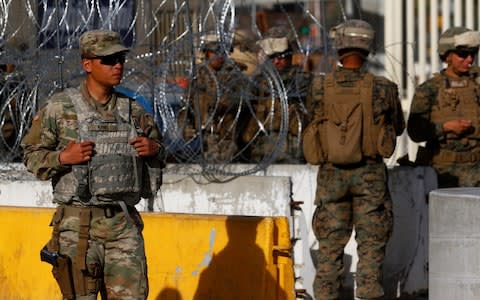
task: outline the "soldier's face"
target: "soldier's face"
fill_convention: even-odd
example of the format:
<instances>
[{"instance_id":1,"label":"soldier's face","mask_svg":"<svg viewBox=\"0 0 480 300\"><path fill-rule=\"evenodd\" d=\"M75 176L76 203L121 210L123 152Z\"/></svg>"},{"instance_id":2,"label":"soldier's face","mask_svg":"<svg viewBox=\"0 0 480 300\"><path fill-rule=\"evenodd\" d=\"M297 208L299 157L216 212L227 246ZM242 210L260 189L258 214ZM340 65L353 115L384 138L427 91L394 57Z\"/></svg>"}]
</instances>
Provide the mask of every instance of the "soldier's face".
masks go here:
<instances>
[{"instance_id":1,"label":"soldier's face","mask_svg":"<svg viewBox=\"0 0 480 300\"><path fill-rule=\"evenodd\" d=\"M282 71L289 67L291 63L291 61L290 57L286 56L277 56L272 58L271 59L273 64L276 68L278 71Z\"/></svg>"},{"instance_id":2,"label":"soldier's face","mask_svg":"<svg viewBox=\"0 0 480 300\"><path fill-rule=\"evenodd\" d=\"M476 52L472 51L466 52L457 52L453 51L448 54L446 61L448 65L447 68L447 72L449 72L453 75L462 75L467 73L470 69L475 58Z\"/></svg>"},{"instance_id":3,"label":"soldier's face","mask_svg":"<svg viewBox=\"0 0 480 300\"><path fill-rule=\"evenodd\" d=\"M215 70L219 70L223 65L225 61L225 56L223 53L219 52L207 51L206 53L206 57L211 68L212 68Z\"/></svg>"},{"instance_id":4,"label":"soldier's face","mask_svg":"<svg viewBox=\"0 0 480 300\"><path fill-rule=\"evenodd\" d=\"M123 71L125 59L125 53L118 53L109 56L94 58L84 59L82 60L83 68L91 78L99 84L108 87L114 86L119 84L123 76Z\"/></svg>"}]
</instances>

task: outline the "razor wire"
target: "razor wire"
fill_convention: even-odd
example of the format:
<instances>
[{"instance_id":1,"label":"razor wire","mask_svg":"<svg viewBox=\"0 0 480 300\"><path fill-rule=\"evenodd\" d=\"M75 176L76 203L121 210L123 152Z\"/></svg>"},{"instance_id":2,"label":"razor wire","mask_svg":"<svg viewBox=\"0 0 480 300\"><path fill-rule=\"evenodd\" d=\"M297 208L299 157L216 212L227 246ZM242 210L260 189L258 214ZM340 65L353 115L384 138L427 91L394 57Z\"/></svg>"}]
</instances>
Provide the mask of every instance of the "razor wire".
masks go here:
<instances>
[{"instance_id":1,"label":"razor wire","mask_svg":"<svg viewBox=\"0 0 480 300\"><path fill-rule=\"evenodd\" d=\"M0 136L0 150L4 162L21 160L21 139L27 131L36 112L52 94L65 88L79 86L84 74L81 68L78 46L78 37L87 30L102 28L120 32L124 44L131 49L126 61L121 88L147 108L154 116L164 137L165 146L169 155L170 168L180 168L176 163L193 165L189 172L202 174L211 181L217 181L226 176L234 177L255 173L264 169L276 161L287 138L289 125L288 96L296 86L283 82L270 60L257 60L258 52L254 42L263 37L254 14L239 15L238 10L258 10L260 6L253 1L213 0L205 1L169 0L23 0L0 0L0 65L5 66L0 73L0 123L2 130L10 125L12 134ZM217 99L205 124L205 128L200 128L189 137L185 137L185 129L179 119L184 109L198 100L194 88L199 70L205 67L206 60L201 54L205 36L213 32L221 41L221 50L227 54L226 62L236 66L246 62L253 71L247 72L238 68L232 69L234 79L232 85L241 85L241 89L232 89L221 85L223 81L210 74L217 91ZM322 53L322 72L329 71L333 65L327 60L335 56L328 45L327 28L334 24L325 24L326 6L338 15L336 23L346 18L342 0L320 1L322 16L317 16L302 2L295 2L285 5L275 2L279 12L277 18L283 20L282 24L292 30L298 52L303 60L315 51ZM259 129L251 140L238 147L232 155L222 160L210 158L203 150L209 128L226 126L226 130L238 135L239 126L246 117L255 119ZM279 104L277 113L273 111L265 123L256 117L253 103L259 96L251 92L258 84L253 74L262 74L269 96L265 101ZM274 146L262 159L240 170L233 164L239 162L260 135L271 138ZM298 15L302 22L315 29L317 42L316 48L304 41L298 30ZM226 115L220 112L219 105L222 97L239 99ZM269 123L274 116L280 116L278 134L272 135ZM193 122L201 118L198 109L193 117ZM304 124L298 124L300 138ZM240 22L241 18L249 18L247 24ZM247 38L241 36L240 32L248 32ZM241 61L246 57L255 58L250 61ZM226 124L226 117L234 119ZM295 18L292 9L296 12Z\"/></svg>"}]
</instances>

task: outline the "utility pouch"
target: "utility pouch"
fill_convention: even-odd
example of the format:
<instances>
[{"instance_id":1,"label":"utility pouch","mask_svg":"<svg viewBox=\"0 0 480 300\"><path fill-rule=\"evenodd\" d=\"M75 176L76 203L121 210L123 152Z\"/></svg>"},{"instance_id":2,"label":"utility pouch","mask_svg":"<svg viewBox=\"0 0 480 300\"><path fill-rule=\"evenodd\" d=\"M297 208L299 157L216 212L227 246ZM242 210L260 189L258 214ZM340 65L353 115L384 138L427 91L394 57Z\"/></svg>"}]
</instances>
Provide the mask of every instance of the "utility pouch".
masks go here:
<instances>
[{"instance_id":1,"label":"utility pouch","mask_svg":"<svg viewBox=\"0 0 480 300\"><path fill-rule=\"evenodd\" d=\"M362 149L362 130L363 116L361 103L338 103L327 107L328 119L326 123L326 150L329 162L342 165L357 163L361 161L363 156Z\"/></svg>"},{"instance_id":2,"label":"utility pouch","mask_svg":"<svg viewBox=\"0 0 480 300\"><path fill-rule=\"evenodd\" d=\"M317 165L325 162L323 149L322 148L320 132L320 126L321 126L319 122L314 120L306 128L303 134L303 141L302 139L303 147L303 153L306 161L313 165Z\"/></svg>"},{"instance_id":3,"label":"utility pouch","mask_svg":"<svg viewBox=\"0 0 480 300\"><path fill-rule=\"evenodd\" d=\"M383 124L385 125L380 128L377 143L377 150L380 155L385 158L387 158L391 157L394 152L396 145L396 135L395 130L391 124Z\"/></svg>"},{"instance_id":4,"label":"utility pouch","mask_svg":"<svg viewBox=\"0 0 480 300\"><path fill-rule=\"evenodd\" d=\"M53 266L52 273L58 284L60 288L62 294L65 299L74 299L75 297L73 281L72 272L72 263L70 257L48 250L47 246L44 246L40 252L41 261L47 262Z\"/></svg>"},{"instance_id":5,"label":"utility pouch","mask_svg":"<svg viewBox=\"0 0 480 300\"><path fill-rule=\"evenodd\" d=\"M142 180L140 193L140 197L147 199L155 197L162 184L162 171L160 168L156 168L150 167L147 163L143 162L142 173Z\"/></svg>"}]
</instances>

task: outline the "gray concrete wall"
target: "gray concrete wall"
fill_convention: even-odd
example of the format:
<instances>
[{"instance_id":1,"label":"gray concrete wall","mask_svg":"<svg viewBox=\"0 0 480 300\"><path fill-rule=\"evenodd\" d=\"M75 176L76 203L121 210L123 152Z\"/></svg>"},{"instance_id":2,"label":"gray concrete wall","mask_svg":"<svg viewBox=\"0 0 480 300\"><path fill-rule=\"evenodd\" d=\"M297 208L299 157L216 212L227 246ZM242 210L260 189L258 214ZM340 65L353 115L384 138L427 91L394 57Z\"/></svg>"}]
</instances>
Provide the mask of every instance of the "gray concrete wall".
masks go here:
<instances>
[{"instance_id":1,"label":"gray concrete wall","mask_svg":"<svg viewBox=\"0 0 480 300\"><path fill-rule=\"evenodd\" d=\"M429 279L429 293L430 299L441 300L475 300L480 299L480 188L453 188L451 189L440 189L430 193L430 224Z\"/></svg>"}]
</instances>

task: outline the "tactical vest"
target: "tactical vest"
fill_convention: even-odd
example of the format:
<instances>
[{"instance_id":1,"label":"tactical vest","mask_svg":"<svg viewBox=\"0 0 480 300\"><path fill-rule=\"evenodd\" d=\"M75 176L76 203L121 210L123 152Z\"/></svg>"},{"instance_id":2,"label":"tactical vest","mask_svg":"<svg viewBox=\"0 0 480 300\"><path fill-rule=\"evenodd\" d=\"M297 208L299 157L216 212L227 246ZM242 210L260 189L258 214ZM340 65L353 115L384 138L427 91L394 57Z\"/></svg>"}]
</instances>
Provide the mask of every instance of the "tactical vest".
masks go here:
<instances>
[{"instance_id":1,"label":"tactical vest","mask_svg":"<svg viewBox=\"0 0 480 300\"><path fill-rule=\"evenodd\" d=\"M441 75L437 73L433 78L438 82L439 88L437 96L437 103L432 106L431 119L432 122L442 124L447 121L458 119L467 119L472 121L473 130L465 134L460 138L454 134L447 134L444 142L440 143L440 149L434 153L432 158L434 163L461 163L478 161L480 157L478 150L480 135L480 92L477 81L480 77L477 77L474 81L470 78L459 80L453 80ZM459 142L467 151L461 152L449 149L456 149Z\"/></svg>"},{"instance_id":2,"label":"tactical vest","mask_svg":"<svg viewBox=\"0 0 480 300\"><path fill-rule=\"evenodd\" d=\"M432 122L439 123L443 123L450 120L461 119L470 119L473 123L474 131L467 135L468 139L478 140L480 138L479 97L479 92L478 85L472 79L452 80L438 74L434 77L440 82L437 97L437 104L432 107L431 118ZM447 142L455 139L455 137L447 134Z\"/></svg>"},{"instance_id":3,"label":"tactical vest","mask_svg":"<svg viewBox=\"0 0 480 300\"><path fill-rule=\"evenodd\" d=\"M366 158L388 157L392 155L396 144L396 135L392 124L385 124L385 116L379 116L377 123L374 122L373 101L374 75L366 73L362 80L352 81L352 86L345 87L339 84L333 74L326 74L324 80L323 110L320 119L314 119L305 131L303 144L305 157L308 163L319 164L327 162L340 165L355 164Z\"/></svg>"},{"instance_id":4,"label":"tactical vest","mask_svg":"<svg viewBox=\"0 0 480 300\"><path fill-rule=\"evenodd\" d=\"M72 166L72 172L62 176L54 186L54 192L56 199L67 203L73 200L78 200L94 205L97 201L104 202L124 200L125 195L134 196L127 199L135 199L135 203L126 203L132 206L139 201L142 179L142 170L143 164L141 159L137 154L133 146L128 144L128 140L137 135L130 113L131 109L130 99L118 97L114 121L106 120L92 107L84 100L82 95L75 89L64 90L72 102L77 113L79 140L90 140L95 143L94 154L88 164Z\"/></svg>"}]
</instances>

